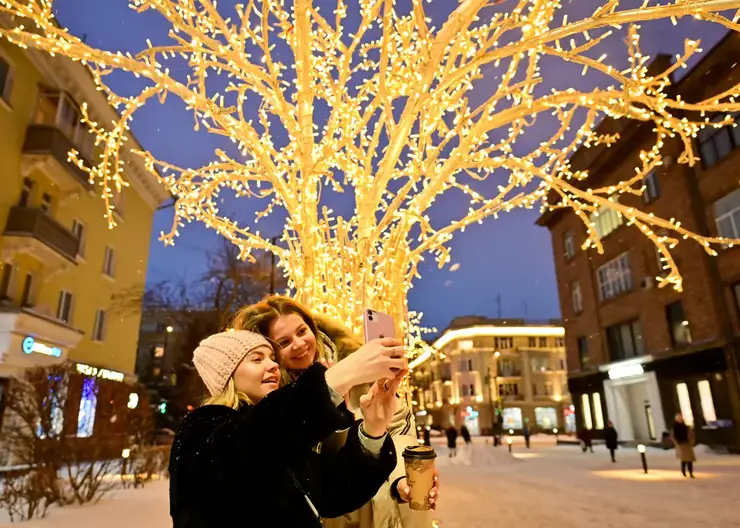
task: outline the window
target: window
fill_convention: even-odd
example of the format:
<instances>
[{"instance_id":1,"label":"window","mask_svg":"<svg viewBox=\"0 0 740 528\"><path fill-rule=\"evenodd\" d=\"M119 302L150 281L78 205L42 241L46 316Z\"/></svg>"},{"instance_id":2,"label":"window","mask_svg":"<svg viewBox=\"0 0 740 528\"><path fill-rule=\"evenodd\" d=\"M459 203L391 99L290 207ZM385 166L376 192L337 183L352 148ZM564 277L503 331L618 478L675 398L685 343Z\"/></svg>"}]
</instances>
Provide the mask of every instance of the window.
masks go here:
<instances>
[{"instance_id":1,"label":"window","mask_svg":"<svg viewBox=\"0 0 740 528\"><path fill-rule=\"evenodd\" d=\"M595 428L598 429L604 429L604 422L601 402L600 393L596 392L592 394L594 416Z\"/></svg>"},{"instance_id":2,"label":"window","mask_svg":"<svg viewBox=\"0 0 740 528\"><path fill-rule=\"evenodd\" d=\"M472 340L461 340L457 342L458 346L458 349L463 350L470 350L474 348L474 344Z\"/></svg>"},{"instance_id":3,"label":"window","mask_svg":"<svg viewBox=\"0 0 740 528\"><path fill-rule=\"evenodd\" d=\"M513 348L513 337L495 337L494 342L495 348L500 349L509 349Z\"/></svg>"},{"instance_id":4,"label":"window","mask_svg":"<svg viewBox=\"0 0 740 528\"><path fill-rule=\"evenodd\" d=\"M626 252L597 269L597 271L600 293L600 297L602 301L613 298L620 294L632 289L631 271L629 265L629 253Z\"/></svg>"},{"instance_id":5,"label":"window","mask_svg":"<svg viewBox=\"0 0 740 528\"><path fill-rule=\"evenodd\" d=\"M164 347L162 346L158 346L154 348L154 357L156 358L160 358L164 357Z\"/></svg>"},{"instance_id":6,"label":"window","mask_svg":"<svg viewBox=\"0 0 740 528\"><path fill-rule=\"evenodd\" d=\"M612 362L613 361L621 360L643 355L644 351L643 339L639 320L612 326L606 329L608 346Z\"/></svg>"},{"instance_id":7,"label":"window","mask_svg":"<svg viewBox=\"0 0 740 528\"><path fill-rule=\"evenodd\" d=\"M683 307L681 301L677 301L666 306L666 315L672 339L673 345L685 345L691 343L691 335L688 321L685 316Z\"/></svg>"},{"instance_id":8,"label":"window","mask_svg":"<svg viewBox=\"0 0 740 528\"><path fill-rule=\"evenodd\" d=\"M582 369L587 367L589 363L588 348L588 339L586 336L582 336L577 339L578 352L580 365Z\"/></svg>"},{"instance_id":9,"label":"window","mask_svg":"<svg viewBox=\"0 0 740 528\"><path fill-rule=\"evenodd\" d=\"M534 337L529 337L528 340L528 346L532 348L536 347L536 338Z\"/></svg>"},{"instance_id":10,"label":"window","mask_svg":"<svg viewBox=\"0 0 740 528\"><path fill-rule=\"evenodd\" d=\"M600 238L604 238L623 224L623 217L616 211L602 205L597 212L591 214L589 218L595 230Z\"/></svg>"},{"instance_id":11,"label":"window","mask_svg":"<svg viewBox=\"0 0 740 528\"><path fill-rule=\"evenodd\" d=\"M589 395L587 394L581 394L582 419L583 418L582 422L585 428L589 430L593 428Z\"/></svg>"},{"instance_id":12,"label":"window","mask_svg":"<svg viewBox=\"0 0 740 528\"><path fill-rule=\"evenodd\" d=\"M15 287L15 263L5 262L0 263L1 268L0 273L0 299L8 298L12 297Z\"/></svg>"},{"instance_id":13,"label":"window","mask_svg":"<svg viewBox=\"0 0 740 528\"><path fill-rule=\"evenodd\" d=\"M500 376L505 377L520 376L521 372L517 367L513 361L508 359L499 361L499 369L498 371Z\"/></svg>"},{"instance_id":14,"label":"window","mask_svg":"<svg viewBox=\"0 0 740 528\"><path fill-rule=\"evenodd\" d=\"M472 359L468 359L468 371L473 371L473 361Z\"/></svg>"},{"instance_id":15,"label":"window","mask_svg":"<svg viewBox=\"0 0 740 528\"><path fill-rule=\"evenodd\" d=\"M15 73L14 69L8 61L8 60L0 56L0 96L6 103L10 104L14 83L14 77Z\"/></svg>"},{"instance_id":16,"label":"window","mask_svg":"<svg viewBox=\"0 0 740 528\"><path fill-rule=\"evenodd\" d=\"M555 408L549 407L537 407L534 409L535 415L535 419L536 425L540 428L548 430L557 427L558 424L557 419L557 413Z\"/></svg>"},{"instance_id":17,"label":"window","mask_svg":"<svg viewBox=\"0 0 740 528\"><path fill-rule=\"evenodd\" d=\"M73 296L71 293L63 290L60 293L57 312L57 319L67 324L71 323L72 314Z\"/></svg>"},{"instance_id":18,"label":"window","mask_svg":"<svg viewBox=\"0 0 740 528\"><path fill-rule=\"evenodd\" d=\"M77 432L77 437L88 437L92 436L94 429L97 402L98 388L98 383L97 378L85 377L83 384L78 415Z\"/></svg>"},{"instance_id":19,"label":"window","mask_svg":"<svg viewBox=\"0 0 740 528\"><path fill-rule=\"evenodd\" d=\"M102 310L97 310L96 312L93 330L92 339L95 341L101 342L105 341L107 325L107 315L106 311Z\"/></svg>"},{"instance_id":20,"label":"window","mask_svg":"<svg viewBox=\"0 0 740 528\"><path fill-rule=\"evenodd\" d=\"M716 201L713 205L714 215L717 226L718 233L721 237L732 238L740 238L740 189L738 189Z\"/></svg>"},{"instance_id":21,"label":"window","mask_svg":"<svg viewBox=\"0 0 740 528\"><path fill-rule=\"evenodd\" d=\"M547 338L545 337L540 337L539 340L539 347L542 348L546 348L548 345Z\"/></svg>"},{"instance_id":22,"label":"window","mask_svg":"<svg viewBox=\"0 0 740 528\"><path fill-rule=\"evenodd\" d=\"M583 301L581 289L580 282L576 281L571 284L571 294L572 306L573 312L577 314L583 312Z\"/></svg>"},{"instance_id":23,"label":"window","mask_svg":"<svg viewBox=\"0 0 740 528\"><path fill-rule=\"evenodd\" d=\"M534 396L553 396L553 386L551 382L545 382L543 383L533 383L532 386Z\"/></svg>"},{"instance_id":24,"label":"window","mask_svg":"<svg viewBox=\"0 0 740 528\"><path fill-rule=\"evenodd\" d=\"M514 407L512 408L504 408L502 412L502 416L504 429L523 429L522 408Z\"/></svg>"},{"instance_id":25,"label":"window","mask_svg":"<svg viewBox=\"0 0 740 528\"><path fill-rule=\"evenodd\" d=\"M708 380L703 380L698 382L697 386L700 398L700 402L704 419L706 424L711 424L717 421L716 411L714 406L710 383Z\"/></svg>"},{"instance_id":26,"label":"window","mask_svg":"<svg viewBox=\"0 0 740 528\"><path fill-rule=\"evenodd\" d=\"M574 235L572 231L568 231L564 236L564 242L565 256L566 260L572 259L575 255L575 248Z\"/></svg>"},{"instance_id":27,"label":"window","mask_svg":"<svg viewBox=\"0 0 740 528\"><path fill-rule=\"evenodd\" d=\"M24 282L22 294L21 299L21 306L24 307L29 306L33 306L34 289L34 275L31 273L27 273Z\"/></svg>"},{"instance_id":28,"label":"window","mask_svg":"<svg viewBox=\"0 0 740 528\"><path fill-rule=\"evenodd\" d=\"M19 200L19 206L24 207L28 207L30 203L31 194L33 187L33 181L29 178L23 178L23 183Z\"/></svg>"},{"instance_id":29,"label":"window","mask_svg":"<svg viewBox=\"0 0 740 528\"><path fill-rule=\"evenodd\" d=\"M79 241L77 255L84 258L84 255L86 235L85 224L81 221L77 219L74 219L72 225L72 232Z\"/></svg>"},{"instance_id":30,"label":"window","mask_svg":"<svg viewBox=\"0 0 740 528\"><path fill-rule=\"evenodd\" d=\"M549 358L545 357L530 357L530 367L533 372L545 372L550 370Z\"/></svg>"},{"instance_id":31,"label":"window","mask_svg":"<svg viewBox=\"0 0 740 528\"><path fill-rule=\"evenodd\" d=\"M643 192L643 196L645 203L651 203L659 197L660 191L656 172L657 171L653 170L644 178L643 183L645 187Z\"/></svg>"},{"instance_id":32,"label":"window","mask_svg":"<svg viewBox=\"0 0 740 528\"><path fill-rule=\"evenodd\" d=\"M690 399L687 384L685 383L677 383L676 389L680 412L687 426L694 427L694 418Z\"/></svg>"},{"instance_id":33,"label":"window","mask_svg":"<svg viewBox=\"0 0 740 528\"><path fill-rule=\"evenodd\" d=\"M104 274L110 277L114 277L115 267L115 254L113 249L109 247L105 247L105 251L103 269Z\"/></svg>"},{"instance_id":34,"label":"window","mask_svg":"<svg viewBox=\"0 0 740 528\"><path fill-rule=\"evenodd\" d=\"M504 383L499 385L499 391L501 396L519 396L519 387L517 383Z\"/></svg>"},{"instance_id":35,"label":"window","mask_svg":"<svg viewBox=\"0 0 740 528\"><path fill-rule=\"evenodd\" d=\"M740 144L740 128L732 126L726 126L721 128L707 127L698 132L699 151L704 168L709 168L714 166ZM724 120L726 114L722 114L714 117L711 121L716 123ZM737 113L732 117L738 117Z\"/></svg>"},{"instance_id":36,"label":"window","mask_svg":"<svg viewBox=\"0 0 740 528\"><path fill-rule=\"evenodd\" d=\"M555 347L559 348L563 348L565 345L565 339L561 337L555 339Z\"/></svg>"},{"instance_id":37,"label":"window","mask_svg":"<svg viewBox=\"0 0 740 528\"><path fill-rule=\"evenodd\" d=\"M42 196L41 205L40 203L40 208L43 212L48 213L50 212L52 199L50 195L46 193L43 193Z\"/></svg>"}]
</instances>

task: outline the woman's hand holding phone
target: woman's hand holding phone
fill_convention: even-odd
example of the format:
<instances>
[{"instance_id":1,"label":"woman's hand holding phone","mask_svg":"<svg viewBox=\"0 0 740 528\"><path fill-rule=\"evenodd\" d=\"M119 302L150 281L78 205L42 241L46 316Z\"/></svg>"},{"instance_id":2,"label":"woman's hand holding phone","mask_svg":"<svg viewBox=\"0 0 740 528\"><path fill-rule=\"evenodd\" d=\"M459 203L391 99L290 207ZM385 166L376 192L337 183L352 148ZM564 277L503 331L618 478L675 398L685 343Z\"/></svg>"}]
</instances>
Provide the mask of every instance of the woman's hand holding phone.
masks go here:
<instances>
[{"instance_id":1,"label":"woman's hand holding phone","mask_svg":"<svg viewBox=\"0 0 740 528\"><path fill-rule=\"evenodd\" d=\"M399 373L407 369L407 361L405 357L405 350L401 341L395 338L383 338L370 341L361 347L355 352L339 362L326 372L326 378L327 384L340 394L345 394L354 386L379 380L397 378Z\"/></svg>"}]
</instances>

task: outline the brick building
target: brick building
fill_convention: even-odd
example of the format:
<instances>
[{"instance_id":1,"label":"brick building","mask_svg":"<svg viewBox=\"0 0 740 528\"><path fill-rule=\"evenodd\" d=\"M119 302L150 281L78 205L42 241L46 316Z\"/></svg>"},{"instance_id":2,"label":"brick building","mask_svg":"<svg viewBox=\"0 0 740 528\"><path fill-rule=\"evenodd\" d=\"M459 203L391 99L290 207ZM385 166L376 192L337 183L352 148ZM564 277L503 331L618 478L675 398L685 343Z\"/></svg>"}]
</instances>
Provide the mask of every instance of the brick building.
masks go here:
<instances>
[{"instance_id":1,"label":"brick building","mask_svg":"<svg viewBox=\"0 0 740 528\"><path fill-rule=\"evenodd\" d=\"M670 427L677 411L696 428L697 442L738 447L739 429L737 349L740 333L740 248L717 248L720 254L711 258L697 243L684 240L672 251L683 277L683 292L657 287L656 278L664 273L655 246L635 227L627 226L619 215L608 210L592 219L604 242L604 254L580 249L587 231L571 209L548 212L537 221L552 233L558 288L565 329L569 384L580 428L601 429L607 420L613 420L622 440L657 441ZM622 195L620 202L665 218L677 218L687 229L702 234L740 238L740 190L738 172L740 165L740 128L705 129L695 140L694 149L703 160L692 167L676 162L684 147L677 139L665 139L663 165L646 177L643 196ZM619 132L621 136L616 145L577 151L571 159L574 169L589 169L589 187L604 186L631 178L638 163L640 151L648 149L656 142L653 123L606 119L599 127L602 132ZM671 94L691 103L721 92L739 81L740 34L730 33L672 88ZM658 56L651 67L665 69L671 57Z\"/></svg>"}]
</instances>

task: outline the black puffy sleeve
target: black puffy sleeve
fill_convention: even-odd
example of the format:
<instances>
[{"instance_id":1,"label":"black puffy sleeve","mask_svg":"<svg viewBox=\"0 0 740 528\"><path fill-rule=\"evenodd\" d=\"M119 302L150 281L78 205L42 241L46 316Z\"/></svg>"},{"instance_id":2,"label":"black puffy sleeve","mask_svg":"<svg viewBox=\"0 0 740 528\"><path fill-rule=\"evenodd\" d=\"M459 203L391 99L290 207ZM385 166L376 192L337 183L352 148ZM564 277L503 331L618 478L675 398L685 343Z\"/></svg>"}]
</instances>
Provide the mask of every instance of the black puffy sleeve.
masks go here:
<instances>
[{"instance_id":1,"label":"black puffy sleeve","mask_svg":"<svg viewBox=\"0 0 740 528\"><path fill-rule=\"evenodd\" d=\"M305 474L296 476L308 496L322 517L333 518L355 511L371 500L376 494L396 466L396 452L391 436L387 435L379 455L368 454L361 444L358 436L359 420L350 429L345 445L338 452L331 454L311 454Z\"/></svg>"},{"instance_id":2,"label":"black puffy sleeve","mask_svg":"<svg viewBox=\"0 0 740 528\"><path fill-rule=\"evenodd\" d=\"M207 450L218 453L220 458L227 456L230 460L244 463L255 462L252 457L262 457L264 446L269 445L288 462L295 456L304 457L307 450L335 431L349 427L353 421L353 417L343 405L339 407L333 402L325 378L325 367L316 363L295 381L272 392L255 405L234 414L232 418L216 426L209 436Z\"/></svg>"}]
</instances>

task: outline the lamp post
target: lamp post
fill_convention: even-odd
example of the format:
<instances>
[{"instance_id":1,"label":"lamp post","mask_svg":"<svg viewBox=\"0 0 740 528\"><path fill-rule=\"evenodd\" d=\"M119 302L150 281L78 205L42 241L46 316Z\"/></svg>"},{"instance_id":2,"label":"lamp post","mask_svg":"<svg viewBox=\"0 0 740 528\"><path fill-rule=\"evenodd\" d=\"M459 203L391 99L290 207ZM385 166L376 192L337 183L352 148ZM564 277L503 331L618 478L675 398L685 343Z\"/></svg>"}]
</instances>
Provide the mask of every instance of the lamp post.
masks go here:
<instances>
[{"instance_id":1,"label":"lamp post","mask_svg":"<svg viewBox=\"0 0 740 528\"><path fill-rule=\"evenodd\" d=\"M507 437L508 451L510 453L512 453L512 439L511 437Z\"/></svg>"},{"instance_id":2,"label":"lamp post","mask_svg":"<svg viewBox=\"0 0 740 528\"><path fill-rule=\"evenodd\" d=\"M556 444L557 445L559 440L558 433L559 433L558 428L553 428L553 432L555 436Z\"/></svg>"},{"instance_id":3,"label":"lamp post","mask_svg":"<svg viewBox=\"0 0 740 528\"><path fill-rule=\"evenodd\" d=\"M646 449L645 445L641 444L640 443L637 447L639 454L640 452L641 460L644 472L646 474L648 473L648 469L646 457Z\"/></svg>"}]
</instances>

